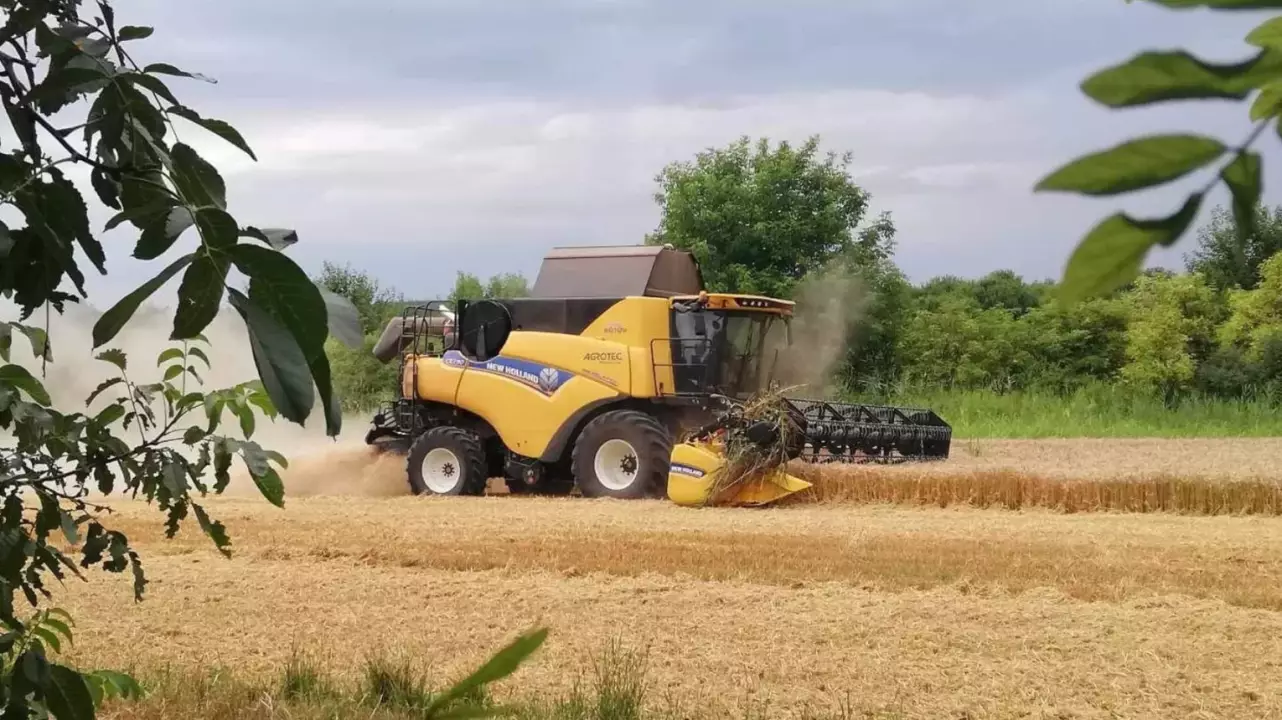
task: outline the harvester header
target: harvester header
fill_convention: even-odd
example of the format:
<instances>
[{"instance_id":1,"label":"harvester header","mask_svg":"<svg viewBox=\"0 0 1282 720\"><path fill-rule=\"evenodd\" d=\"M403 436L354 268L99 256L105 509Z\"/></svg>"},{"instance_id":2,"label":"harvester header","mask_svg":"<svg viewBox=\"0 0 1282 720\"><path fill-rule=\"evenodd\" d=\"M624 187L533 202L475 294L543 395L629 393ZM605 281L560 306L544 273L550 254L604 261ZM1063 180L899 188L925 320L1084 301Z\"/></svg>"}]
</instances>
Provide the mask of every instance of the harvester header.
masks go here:
<instances>
[{"instance_id":1,"label":"harvester header","mask_svg":"<svg viewBox=\"0 0 1282 720\"><path fill-rule=\"evenodd\" d=\"M779 353L791 344L792 301L765 297L708 292L693 255L665 246L555 248L545 259L529 297L416 305L390 323L373 352L383 362L399 359L401 380L397 399L375 418L367 442L396 442L409 447L409 483L417 493L478 494L490 477L504 477L513 492L567 493L575 489L589 497L637 498L666 493L678 503L709 495L726 460L718 449L728 433L747 432L732 421L736 407L773 390ZM790 428L785 462L892 462L947 458L952 429L932 411L779 397ZM779 470L752 489L718 496L720 502L766 502L806 487L804 482ZM780 440L756 427L755 434L767 445Z\"/></svg>"}]
</instances>

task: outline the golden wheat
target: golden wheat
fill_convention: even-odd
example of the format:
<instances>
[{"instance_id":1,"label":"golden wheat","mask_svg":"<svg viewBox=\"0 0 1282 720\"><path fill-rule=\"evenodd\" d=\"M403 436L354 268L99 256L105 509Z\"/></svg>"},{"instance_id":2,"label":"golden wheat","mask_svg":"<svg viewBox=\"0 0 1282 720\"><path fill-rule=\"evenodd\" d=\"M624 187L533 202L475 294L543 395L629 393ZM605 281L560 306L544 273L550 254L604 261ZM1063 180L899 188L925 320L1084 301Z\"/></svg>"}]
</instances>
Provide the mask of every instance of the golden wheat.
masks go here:
<instances>
[{"instance_id":1,"label":"golden wheat","mask_svg":"<svg viewBox=\"0 0 1282 720\"><path fill-rule=\"evenodd\" d=\"M213 499L208 506L232 533L236 557L224 561L194 527L167 542L158 513L136 503L119 504L111 523L139 544L152 580L145 603L134 605L127 579L100 575L57 593L80 622L74 660L150 672L232 666L251 682L277 677L296 646L320 653L324 671L351 682L366 654L385 649L413 654L438 678L455 678L519 631L545 623L553 633L543 652L499 692L561 693L583 667L583 659L617 638L650 651L653 686L707 712L686 717L743 716L743 708L770 702L770 717L799 717L801 704L824 705L850 694L858 717L1273 717L1282 714L1282 524L1278 520L1276 441L1075 441L1036 443L987 441L957 450L947 463L883 468L807 467L816 489L791 506L767 509L681 508L660 500L627 502L494 496L479 498L359 497L403 492L403 459L385 455L372 465L350 458L298 459L285 476L291 495L283 512L255 499Z\"/></svg>"},{"instance_id":2,"label":"golden wheat","mask_svg":"<svg viewBox=\"0 0 1282 720\"><path fill-rule=\"evenodd\" d=\"M792 473L814 484L812 488L792 498L791 502L854 503L888 503L948 507L957 505L1014 510L1029 508L1043 508L1069 512L1170 512L1202 515L1245 514L1282 515L1282 485L1272 480L1244 480L1224 481L1214 478L1161 474L1148 477L1120 479L1068 480L1007 470L942 473L935 471L888 473L885 468L797 465L791 468Z\"/></svg>"},{"instance_id":3,"label":"golden wheat","mask_svg":"<svg viewBox=\"0 0 1282 720\"><path fill-rule=\"evenodd\" d=\"M325 669L349 680L366 654L383 648L403 650L430 664L433 677L456 677L510 637L536 623L548 623L553 637L534 663L505 688L561 692L588 655L617 638L650 650L655 685L699 705L726 704L737 715L748 700L769 700L780 718L803 703L824 703L850 692L862 709L910 718L1046 715L1156 717L1190 716L1261 717L1278 708L1277 658L1282 656L1282 524L1262 518L1195 518L1164 514L1135 515L888 508L832 504L761 510L679 508L668 503L526 498L351 498L291 499L283 511L245 500L212 501L209 506L231 531L237 556L224 561L194 529L165 542L161 517L138 504L122 504L113 522L139 544L153 581L144 604L134 605L126 578L102 578L61 591L58 600L76 613L81 630L74 657L91 664L148 668L233 666L248 677L275 677L295 646L323 652Z\"/></svg>"}]
</instances>

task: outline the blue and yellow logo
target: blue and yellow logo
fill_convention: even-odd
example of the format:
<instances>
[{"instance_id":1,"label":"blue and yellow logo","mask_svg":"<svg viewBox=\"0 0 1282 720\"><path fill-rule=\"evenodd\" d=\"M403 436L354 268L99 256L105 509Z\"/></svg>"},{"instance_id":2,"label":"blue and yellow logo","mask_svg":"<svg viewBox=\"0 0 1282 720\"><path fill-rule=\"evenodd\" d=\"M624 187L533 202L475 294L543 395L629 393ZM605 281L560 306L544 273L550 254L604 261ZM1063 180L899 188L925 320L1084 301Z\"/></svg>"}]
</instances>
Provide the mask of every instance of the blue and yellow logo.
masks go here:
<instances>
[{"instance_id":1,"label":"blue and yellow logo","mask_svg":"<svg viewBox=\"0 0 1282 720\"><path fill-rule=\"evenodd\" d=\"M553 395L567 382L575 376L568 371L525 360L514 358L497 357L487 361L474 361L468 359L456 350L451 350L442 355L442 363L449 366L499 375L518 382L547 396Z\"/></svg>"}]
</instances>

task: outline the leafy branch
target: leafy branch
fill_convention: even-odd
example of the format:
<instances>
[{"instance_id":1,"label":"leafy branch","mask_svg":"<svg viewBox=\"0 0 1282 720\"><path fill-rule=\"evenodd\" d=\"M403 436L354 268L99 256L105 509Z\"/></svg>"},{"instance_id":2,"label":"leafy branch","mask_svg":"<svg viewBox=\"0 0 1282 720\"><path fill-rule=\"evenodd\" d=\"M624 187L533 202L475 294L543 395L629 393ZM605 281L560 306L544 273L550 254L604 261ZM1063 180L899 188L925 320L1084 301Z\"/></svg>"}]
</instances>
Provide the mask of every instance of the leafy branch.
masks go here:
<instances>
[{"instance_id":1,"label":"leafy branch","mask_svg":"<svg viewBox=\"0 0 1282 720\"><path fill-rule=\"evenodd\" d=\"M1262 22L1245 37L1257 49L1250 57L1234 63L1211 63L1182 50L1141 52L1125 62L1093 74L1080 85L1085 95L1111 109L1137 108L1191 100L1244 101L1254 95L1248 114L1254 125L1243 141L1235 146L1201 134L1175 133L1141 137L1077 159L1052 172L1035 186L1038 191L1068 192L1097 197L1120 195L1170 184L1223 159L1209 181L1190 194L1171 215L1142 219L1120 211L1102 220L1083 238L1069 260L1063 279L1063 298L1070 302L1114 291L1136 277L1153 247L1169 247L1178 242L1195 222L1207 194L1223 181L1230 193L1240 241L1251 236L1255 223L1255 212L1263 192L1263 160L1252 148L1271 124L1282 134L1282 16ZM1221 11L1282 9L1282 0L1144 0L1170 9L1183 10L1197 8Z\"/></svg>"},{"instance_id":2,"label":"leafy branch","mask_svg":"<svg viewBox=\"0 0 1282 720\"><path fill-rule=\"evenodd\" d=\"M360 337L345 326L356 313L344 299L324 295L282 251L298 240L294 231L244 226L229 212L223 178L192 146L179 142L172 118L182 117L257 158L237 130L224 121L204 117L181 103L162 77L204 79L163 62L140 65L123 45L152 36L152 28L119 24L108 0L7 0L0 3L0 105L17 142L0 152L0 204L14 210L0 226L0 294L20 308L20 322L0 322L0 429L13 437L0 452L0 622L13 630L9 664L0 664L0 695L7 718L51 713L58 718L93 717L82 701L125 688L121 676L73 672L46 661L44 649L59 649L47 626L64 621L47 615L25 631L13 608L19 595L35 608L48 598L48 576L60 582L90 566L133 574L135 595L140 600L147 580L139 557L126 536L103 525L108 505L89 494L141 496L164 511L169 538L191 514L223 554L231 554L228 532L199 502L226 489L236 456L267 500L282 506L285 492L277 469L287 467L286 459L252 441L259 415L304 423L318 395L325 412L327 435L336 436L342 426L323 343L331 332ZM131 226L138 233L132 255L141 260L160 259L190 237L192 244L155 277L104 312L92 331L97 357L117 370L91 393L82 412L55 408L47 388L27 367L10 361L13 337L25 334L41 363L51 362L48 314L86 297L84 262L106 275L107 255L89 220L88 205L63 168L86 167L96 199L116 213L101 231ZM135 383L124 352L105 348L150 296L181 273L171 339L179 343L157 357L160 382ZM259 380L211 392L194 391L210 361L202 334L227 296L249 328ZM250 278L247 295L228 286L233 266ZM236 419L240 438L218 432L227 413ZM84 111L84 120L62 128L64 112ZM45 329L25 322L40 307L46 312ZM132 430L139 434L134 444L120 438ZM81 15L84 4L96 8L96 16Z\"/></svg>"}]
</instances>

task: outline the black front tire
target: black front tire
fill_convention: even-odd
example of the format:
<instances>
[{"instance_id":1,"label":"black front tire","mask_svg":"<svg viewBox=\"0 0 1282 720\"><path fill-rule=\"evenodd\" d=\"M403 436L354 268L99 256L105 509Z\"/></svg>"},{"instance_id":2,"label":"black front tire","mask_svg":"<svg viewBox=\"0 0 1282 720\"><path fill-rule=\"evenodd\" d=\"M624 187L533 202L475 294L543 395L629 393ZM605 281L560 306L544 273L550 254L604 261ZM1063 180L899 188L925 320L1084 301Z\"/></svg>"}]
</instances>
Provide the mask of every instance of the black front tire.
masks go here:
<instances>
[{"instance_id":1,"label":"black front tire","mask_svg":"<svg viewBox=\"0 0 1282 720\"><path fill-rule=\"evenodd\" d=\"M475 434L460 428L443 426L430 429L418 437L411 446L407 463L410 488L414 494L455 495L479 496L484 494L487 482L487 464L482 442ZM431 456L426 472L431 475L425 475L425 461Z\"/></svg>"},{"instance_id":2,"label":"black front tire","mask_svg":"<svg viewBox=\"0 0 1282 720\"><path fill-rule=\"evenodd\" d=\"M573 449L571 473L583 496L593 498L637 499L658 496L666 487L673 447L669 432L657 419L645 413L631 410L617 410L604 413L590 421L580 434ZM620 482L607 483L597 476L595 465L598 451L611 440L621 440L631 447L631 454L623 460L624 464L634 468L631 482L622 488Z\"/></svg>"}]
</instances>

